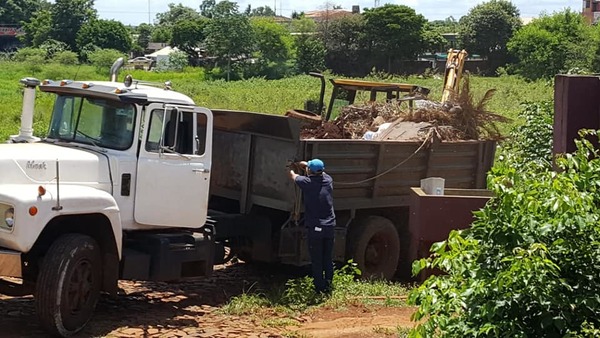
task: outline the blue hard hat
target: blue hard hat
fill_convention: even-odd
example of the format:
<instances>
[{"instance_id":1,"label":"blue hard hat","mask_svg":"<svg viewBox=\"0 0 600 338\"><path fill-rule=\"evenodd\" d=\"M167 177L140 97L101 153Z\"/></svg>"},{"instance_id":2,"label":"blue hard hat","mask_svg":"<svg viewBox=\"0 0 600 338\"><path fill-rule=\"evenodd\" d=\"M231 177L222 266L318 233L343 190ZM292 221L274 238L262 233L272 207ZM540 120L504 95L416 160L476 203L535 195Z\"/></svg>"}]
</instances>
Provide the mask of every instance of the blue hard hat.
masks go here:
<instances>
[{"instance_id":1,"label":"blue hard hat","mask_svg":"<svg viewBox=\"0 0 600 338\"><path fill-rule=\"evenodd\" d=\"M307 165L310 171L313 172L320 172L324 170L324 162L319 159L313 159L309 161Z\"/></svg>"}]
</instances>

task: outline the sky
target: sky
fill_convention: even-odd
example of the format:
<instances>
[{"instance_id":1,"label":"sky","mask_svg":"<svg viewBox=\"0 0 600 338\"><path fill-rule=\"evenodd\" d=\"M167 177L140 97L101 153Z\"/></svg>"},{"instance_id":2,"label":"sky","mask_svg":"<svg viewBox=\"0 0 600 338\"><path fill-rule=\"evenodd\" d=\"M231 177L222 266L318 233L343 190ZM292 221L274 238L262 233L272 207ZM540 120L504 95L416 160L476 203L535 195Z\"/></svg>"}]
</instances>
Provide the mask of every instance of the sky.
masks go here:
<instances>
[{"instance_id":1,"label":"sky","mask_svg":"<svg viewBox=\"0 0 600 338\"><path fill-rule=\"evenodd\" d=\"M180 4L198 10L202 0L95 0L95 6L101 19L113 19L128 25L135 25L152 22L158 13L167 12L169 3ZM485 1L479 0L397 0L393 1L379 0L329 0L328 2L340 6L344 9L351 10L352 5L359 5L361 10L365 8L373 8L376 4L381 5L389 3L409 6L429 20L442 20L452 16L457 20L468 13L469 9ZM582 0L513 0L512 2L519 8L522 18L531 18L539 16L543 12L550 14L569 8L578 12L582 10ZM289 17L294 10L298 12L325 9L326 0L304 0L300 1L288 0L241 0L237 2L241 12L250 4L253 8L264 6L275 8L277 13Z\"/></svg>"}]
</instances>

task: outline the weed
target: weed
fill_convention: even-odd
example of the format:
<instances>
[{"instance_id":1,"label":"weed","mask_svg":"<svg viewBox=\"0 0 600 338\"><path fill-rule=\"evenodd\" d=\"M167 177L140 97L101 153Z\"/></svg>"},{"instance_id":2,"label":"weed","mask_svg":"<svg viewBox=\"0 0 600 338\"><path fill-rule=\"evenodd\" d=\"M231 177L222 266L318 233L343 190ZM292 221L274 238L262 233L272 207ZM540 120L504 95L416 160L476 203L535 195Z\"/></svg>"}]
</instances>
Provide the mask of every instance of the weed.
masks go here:
<instances>
[{"instance_id":1,"label":"weed","mask_svg":"<svg viewBox=\"0 0 600 338\"><path fill-rule=\"evenodd\" d=\"M225 314L234 315L247 315L255 313L259 310L265 308L270 305L268 300L263 296L255 294L249 294L245 293L243 294L232 298L220 311Z\"/></svg>"}]
</instances>

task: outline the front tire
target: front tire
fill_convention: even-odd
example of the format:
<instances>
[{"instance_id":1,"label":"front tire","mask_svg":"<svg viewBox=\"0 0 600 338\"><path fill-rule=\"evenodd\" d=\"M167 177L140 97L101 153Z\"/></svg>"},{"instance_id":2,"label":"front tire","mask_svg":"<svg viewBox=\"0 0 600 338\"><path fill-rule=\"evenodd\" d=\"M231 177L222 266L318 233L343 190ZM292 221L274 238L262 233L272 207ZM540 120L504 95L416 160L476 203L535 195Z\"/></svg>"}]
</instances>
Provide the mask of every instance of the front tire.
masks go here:
<instances>
[{"instance_id":1,"label":"front tire","mask_svg":"<svg viewBox=\"0 0 600 338\"><path fill-rule=\"evenodd\" d=\"M349 237L349 250L347 256L355 261L361 271L363 279L380 278L391 280L395 274L398 264L400 252L400 242L398 233L392 222L388 219L380 216L369 216L359 220L351 227L351 231Z\"/></svg>"},{"instance_id":2,"label":"front tire","mask_svg":"<svg viewBox=\"0 0 600 338\"><path fill-rule=\"evenodd\" d=\"M42 326L53 335L68 337L83 329L92 316L99 297L102 279L101 258L101 251L96 241L91 237L80 234L67 234L58 238L51 246L46 254L39 272L35 293L35 307Z\"/></svg>"}]
</instances>

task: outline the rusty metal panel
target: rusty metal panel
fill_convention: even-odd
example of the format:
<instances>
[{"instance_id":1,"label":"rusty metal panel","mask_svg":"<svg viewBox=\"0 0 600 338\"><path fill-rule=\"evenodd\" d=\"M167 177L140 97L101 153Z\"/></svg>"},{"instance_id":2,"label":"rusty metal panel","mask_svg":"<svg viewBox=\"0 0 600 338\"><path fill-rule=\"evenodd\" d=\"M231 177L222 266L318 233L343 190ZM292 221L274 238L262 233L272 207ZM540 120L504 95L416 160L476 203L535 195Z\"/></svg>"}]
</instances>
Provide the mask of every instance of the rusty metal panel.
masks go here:
<instances>
[{"instance_id":1,"label":"rusty metal panel","mask_svg":"<svg viewBox=\"0 0 600 338\"><path fill-rule=\"evenodd\" d=\"M554 127L553 154L573 152L575 149L574 139L578 138L578 131L583 128L590 129L600 129L600 94L600 79L595 76L567 75L556 75L555 80L554 105Z\"/></svg>"},{"instance_id":2,"label":"rusty metal panel","mask_svg":"<svg viewBox=\"0 0 600 338\"><path fill-rule=\"evenodd\" d=\"M410 232L409 261L411 262L417 259L429 256L429 250L432 244L447 239L451 230L468 228L473 221L473 211L483 208L492 195L491 191L480 189L444 189L444 195L427 195L419 188L411 188L410 201L409 234ZM426 278L431 272L420 275L421 279Z\"/></svg>"}]
</instances>

